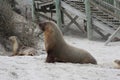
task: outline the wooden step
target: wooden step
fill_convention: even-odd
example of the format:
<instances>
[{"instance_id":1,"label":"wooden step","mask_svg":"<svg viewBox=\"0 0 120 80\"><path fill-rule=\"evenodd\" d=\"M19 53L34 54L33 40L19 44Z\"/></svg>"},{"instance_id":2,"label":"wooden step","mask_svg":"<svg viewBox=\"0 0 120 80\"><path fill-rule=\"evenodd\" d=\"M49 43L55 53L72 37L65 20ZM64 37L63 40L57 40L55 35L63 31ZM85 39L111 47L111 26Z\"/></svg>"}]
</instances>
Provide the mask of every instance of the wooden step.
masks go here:
<instances>
[{"instance_id":1,"label":"wooden step","mask_svg":"<svg viewBox=\"0 0 120 80\"><path fill-rule=\"evenodd\" d=\"M115 19L112 17L105 16L101 18L108 19Z\"/></svg>"},{"instance_id":2,"label":"wooden step","mask_svg":"<svg viewBox=\"0 0 120 80\"><path fill-rule=\"evenodd\" d=\"M119 20L109 19L106 21L115 22L120 22Z\"/></svg>"},{"instance_id":3,"label":"wooden step","mask_svg":"<svg viewBox=\"0 0 120 80\"><path fill-rule=\"evenodd\" d=\"M93 8L90 10L94 11L98 11L98 9L93 9Z\"/></svg>"},{"instance_id":4,"label":"wooden step","mask_svg":"<svg viewBox=\"0 0 120 80\"><path fill-rule=\"evenodd\" d=\"M119 23L117 22L113 22L113 24L118 25L120 25L120 21Z\"/></svg>"},{"instance_id":5,"label":"wooden step","mask_svg":"<svg viewBox=\"0 0 120 80\"><path fill-rule=\"evenodd\" d=\"M76 5L80 5L84 6L86 5L82 2L78 2L77 4L76 2Z\"/></svg>"},{"instance_id":6,"label":"wooden step","mask_svg":"<svg viewBox=\"0 0 120 80\"><path fill-rule=\"evenodd\" d=\"M92 11L92 13L99 14L103 14L103 12L97 11Z\"/></svg>"},{"instance_id":7,"label":"wooden step","mask_svg":"<svg viewBox=\"0 0 120 80\"><path fill-rule=\"evenodd\" d=\"M106 14L96 14L99 16L104 16L102 17L107 16L109 15Z\"/></svg>"},{"instance_id":8,"label":"wooden step","mask_svg":"<svg viewBox=\"0 0 120 80\"><path fill-rule=\"evenodd\" d=\"M114 26L116 26L111 22L110 22L105 19L103 19L99 16L95 17L94 15L94 19L95 18L99 21L111 27Z\"/></svg>"},{"instance_id":9,"label":"wooden step","mask_svg":"<svg viewBox=\"0 0 120 80\"><path fill-rule=\"evenodd\" d=\"M69 1L72 3L77 3L75 4L79 3L80 4L84 4L84 2L80 1Z\"/></svg>"},{"instance_id":10,"label":"wooden step","mask_svg":"<svg viewBox=\"0 0 120 80\"><path fill-rule=\"evenodd\" d=\"M105 20L112 19L113 21L113 18L109 18L109 16L97 16L100 17L103 19L107 19Z\"/></svg>"},{"instance_id":11,"label":"wooden step","mask_svg":"<svg viewBox=\"0 0 120 80\"><path fill-rule=\"evenodd\" d=\"M73 7L79 10L82 8L79 6L77 6Z\"/></svg>"},{"instance_id":12,"label":"wooden step","mask_svg":"<svg viewBox=\"0 0 120 80\"><path fill-rule=\"evenodd\" d=\"M108 20L109 18L112 19L111 17L108 16L109 15L95 16L95 17L101 17L102 19L100 19L101 21L98 20L99 19L93 18L93 25L97 26L97 28L100 28L102 31L105 31L106 33L112 34L115 30L112 26L114 26L114 24L112 24L112 22L108 22L108 21L103 21L104 19L102 17L104 17L105 19L106 20L106 17ZM73 7L65 3L63 1L61 1L61 6L72 13L79 16L82 19L86 20L86 16L85 13L84 13L79 10L78 10ZM99 11L98 9L94 9L93 7L91 10L92 10L92 12L95 12L96 11L96 12ZM120 38L120 34L119 35L115 35L115 36ZM106 23L105 25L104 23ZM84 8L81 8L84 9ZM103 22L105 22L103 23ZM111 25L113 25L111 26ZM104 13L105 14L105 13Z\"/></svg>"}]
</instances>

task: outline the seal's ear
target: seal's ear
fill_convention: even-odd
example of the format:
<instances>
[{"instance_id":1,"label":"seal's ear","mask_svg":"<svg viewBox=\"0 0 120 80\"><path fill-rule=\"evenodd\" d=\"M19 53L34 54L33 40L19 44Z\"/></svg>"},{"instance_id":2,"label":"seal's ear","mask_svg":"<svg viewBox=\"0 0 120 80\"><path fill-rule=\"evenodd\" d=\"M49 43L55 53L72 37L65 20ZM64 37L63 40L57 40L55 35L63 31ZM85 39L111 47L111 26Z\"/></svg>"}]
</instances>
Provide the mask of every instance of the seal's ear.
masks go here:
<instances>
[{"instance_id":1,"label":"seal's ear","mask_svg":"<svg viewBox=\"0 0 120 80\"><path fill-rule=\"evenodd\" d=\"M39 23L39 28L43 31L45 31L46 22L43 22Z\"/></svg>"}]
</instances>

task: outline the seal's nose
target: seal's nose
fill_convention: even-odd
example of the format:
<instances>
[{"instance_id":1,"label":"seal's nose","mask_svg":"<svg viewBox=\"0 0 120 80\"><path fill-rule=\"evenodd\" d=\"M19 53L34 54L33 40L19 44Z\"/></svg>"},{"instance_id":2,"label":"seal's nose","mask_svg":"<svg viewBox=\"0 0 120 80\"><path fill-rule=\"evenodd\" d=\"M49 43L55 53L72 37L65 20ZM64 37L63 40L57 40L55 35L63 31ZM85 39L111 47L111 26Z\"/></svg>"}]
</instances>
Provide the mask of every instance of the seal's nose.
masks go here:
<instances>
[{"instance_id":1,"label":"seal's nose","mask_svg":"<svg viewBox=\"0 0 120 80\"><path fill-rule=\"evenodd\" d=\"M45 28L46 22L42 22L40 23L39 24L39 28L43 31L45 31Z\"/></svg>"}]
</instances>

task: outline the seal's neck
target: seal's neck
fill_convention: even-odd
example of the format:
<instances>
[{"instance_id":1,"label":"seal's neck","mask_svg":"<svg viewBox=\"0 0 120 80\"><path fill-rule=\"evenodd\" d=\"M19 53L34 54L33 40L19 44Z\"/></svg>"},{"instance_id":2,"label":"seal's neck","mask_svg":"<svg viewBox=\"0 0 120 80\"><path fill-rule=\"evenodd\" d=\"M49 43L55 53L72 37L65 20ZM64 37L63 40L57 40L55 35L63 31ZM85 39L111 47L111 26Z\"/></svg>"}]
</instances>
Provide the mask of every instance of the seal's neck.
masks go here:
<instances>
[{"instance_id":1,"label":"seal's neck","mask_svg":"<svg viewBox=\"0 0 120 80\"><path fill-rule=\"evenodd\" d=\"M18 50L19 45L17 40L16 38L13 42L13 53L16 54Z\"/></svg>"},{"instance_id":2,"label":"seal's neck","mask_svg":"<svg viewBox=\"0 0 120 80\"><path fill-rule=\"evenodd\" d=\"M56 29L52 30L49 29L44 32L45 46L47 50L50 49L56 48L57 47L61 47L61 46L66 44L65 40L63 38L62 32L58 29L60 28L53 27Z\"/></svg>"}]
</instances>

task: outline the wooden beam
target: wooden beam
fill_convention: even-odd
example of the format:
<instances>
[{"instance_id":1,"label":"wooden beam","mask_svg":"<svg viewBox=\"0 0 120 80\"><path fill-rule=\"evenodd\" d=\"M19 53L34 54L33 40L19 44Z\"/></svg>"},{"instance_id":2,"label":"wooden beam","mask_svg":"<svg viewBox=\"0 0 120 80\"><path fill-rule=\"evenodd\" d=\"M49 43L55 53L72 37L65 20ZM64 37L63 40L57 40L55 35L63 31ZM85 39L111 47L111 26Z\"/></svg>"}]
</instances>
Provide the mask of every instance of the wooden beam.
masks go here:
<instances>
[{"instance_id":1,"label":"wooden beam","mask_svg":"<svg viewBox=\"0 0 120 80\"><path fill-rule=\"evenodd\" d=\"M68 27L78 19L78 16L75 16L75 17L71 19L70 23L67 23L69 24L65 27Z\"/></svg>"},{"instance_id":2,"label":"wooden beam","mask_svg":"<svg viewBox=\"0 0 120 80\"><path fill-rule=\"evenodd\" d=\"M61 9L60 0L55 0L56 12L57 24L60 28L62 31L62 27L61 14Z\"/></svg>"},{"instance_id":3,"label":"wooden beam","mask_svg":"<svg viewBox=\"0 0 120 80\"><path fill-rule=\"evenodd\" d=\"M34 0L32 0L32 20L35 21L35 9Z\"/></svg>"},{"instance_id":4,"label":"wooden beam","mask_svg":"<svg viewBox=\"0 0 120 80\"><path fill-rule=\"evenodd\" d=\"M45 18L49 20L51 20L55 22L57 22L57 21L43 14L39 12L40 13L35 13L39 16Z\"/></svg>"},{"instance_id":5,"label":"wooden beam","mask_svg":"<svg viewBox=\"0 0 120 80\"><path fill-rule=\"evenodd\" d=\"M92 40L93 33L92 20L91 11L90 4L89 0L85 0L85 9L86 13L87 25L87 36L89 40Z\"/></svg>"},{"instance_id":6,"label":"wooden beam","mask_svg":"<svg viewBox=\"0 0 120 80\"><path fill-rule=\"evenodd\" d=\"M61 19L63 25L64 23L64 14L62 10L62 7L61 10Z\"/></svg>"},{"instance_id":7,"label":"wooden beam","mask_svg":"<svg viewBox=\"0 0 120 80\"><path fill-rule=\"evenodd\" d=\"M40 8L42 6L51 5L49 4L54 4L54 1L43 2L37 1L33 1L35 2L35 6L36 8Z\"/></svg>"},{"instance_id":8,"label":"wooden beam","mask_svg":"<svg viewBox=\"0 0 120 80\"><path fill-rule=\"evenodd\" d=\"M56 13L56 10L46 10L45 14L46 13L51 13L49 12ZM35 12L43 12L43 9L35 9Z\"/></svg>"},{"instance_id":9,"label":"wooden beam","mask_svg":"<svg viewBox=\"0 0 120 80\"><path fill-rule=\"evenodd\" d=\"M77 10L68 4L64 3L66 2L61 1L61 7L65 9L74 14L79 16L79 18L84 19L86 19L86 15L84 13Z\"/></svg>"},{"instance_id":10,"label":"wooden beam","mask_svg":"<svg viewBox=\"0 0 120 80\"><path fill-rule=\"evenodd\" d=\"M64 33L69 29L70 25L74 23L74 20L75 22L78 17L79 16L77 16L76 16L65 26L64 30L63 34Z\"/></svg>"},{"instance_id":11,"label":"wooden beam","mask_svg":"<svg viewBox=\"0 0 120 80\"><path fill-rule=\"evenodd\" d=\"M108 39L108 37L102 33L99 29L99 27L98 29L95 25L94 28L94 29L96 32L97 33L103 37L101 38Z\"/></svg>"},{"instance_id":12,"label":"wooden beam","mask_svg":"<svg viewBox=\"0 0 120 80\"><path fill-rule=\"evenodd\" d=\"M105 43L106 46L115 36L120 29L120 27L118 27L118 28L111 36L110 35L108 39Z\"/></svg>"},{"instance_id":13,"label":"wooden beam","mask_svg":"<svg viewBox=\"0 0 120 80\"><path fill-rule=\"evenodd\" d=\"M80 16L76 15L73 19L71 16L72 15L69 15L67 11L62 9L62 10L71 21L66 27L70 26L73 22L79 29L81 31L84 33L85 33L84 29L76 22L76 19Z\"/></svg>"}]
</instances>

